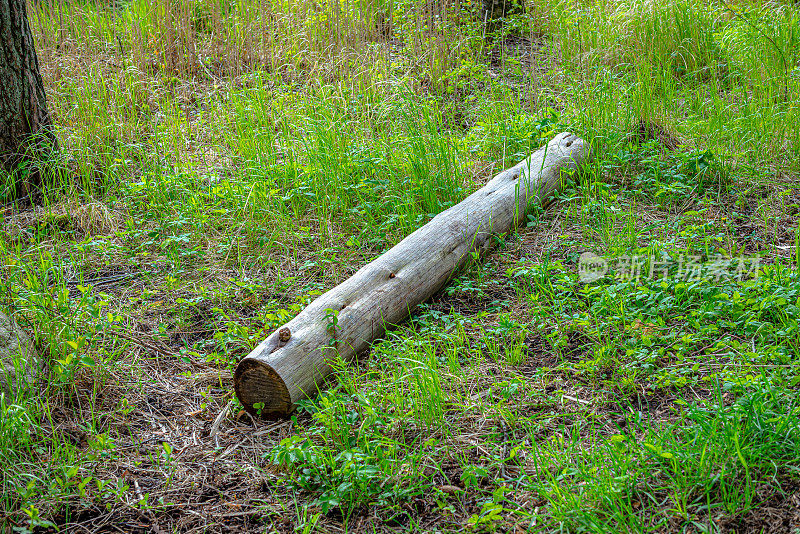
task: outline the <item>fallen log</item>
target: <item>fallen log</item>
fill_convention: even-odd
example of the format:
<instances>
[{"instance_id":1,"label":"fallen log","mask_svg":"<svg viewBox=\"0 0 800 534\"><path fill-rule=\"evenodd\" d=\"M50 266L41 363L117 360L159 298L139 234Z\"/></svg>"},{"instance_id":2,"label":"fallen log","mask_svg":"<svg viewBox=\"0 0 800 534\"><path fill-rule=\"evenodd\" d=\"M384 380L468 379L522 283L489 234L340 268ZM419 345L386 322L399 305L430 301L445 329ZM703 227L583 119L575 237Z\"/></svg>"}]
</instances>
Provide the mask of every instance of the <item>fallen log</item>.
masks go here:
<instances>
[{"instance_id":1,"label":"fallen log","mask_svg":"<svg viewBox=\"0 0 800 534\"><path fill-rule=\"evenodd\" d=\"M482 252L493 245L492 237L508 232L525 220L526 209L534 202L544 203L561 184L561 170L577 168L589 155L589 144L569 133L562 133L521 163L502 172L465 200L441 213L344 282L319 297L288 323L274 332L238 364L234 376L235 389L239 400L248 412L269 418L286 417L293 411L298 401L316 392L325 377L331 373L330 358L337 354L346 360L366 350L371 342L383 334L386 328L404 320L414 308L439 290L475 251Z\"/></svg>"}]
</instances>

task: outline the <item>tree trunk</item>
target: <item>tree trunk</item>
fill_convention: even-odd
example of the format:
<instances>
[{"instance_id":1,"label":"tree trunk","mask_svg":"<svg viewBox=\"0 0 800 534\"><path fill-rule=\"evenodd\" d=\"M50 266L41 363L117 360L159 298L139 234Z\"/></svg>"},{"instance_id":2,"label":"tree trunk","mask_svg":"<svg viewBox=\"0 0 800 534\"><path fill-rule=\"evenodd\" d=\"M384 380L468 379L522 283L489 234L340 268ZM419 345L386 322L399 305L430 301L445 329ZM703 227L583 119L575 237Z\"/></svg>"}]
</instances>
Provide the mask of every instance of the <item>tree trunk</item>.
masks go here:
<instances>
[{"instance_id":1,"label":"tree trunk","mask_svg":"<svg viewBox=\"0 0 800 534\"><path fill-rule=\"evenodd\" d=\"M57 142L51 128L45 93L31 31L27 16L26 0L0 0L0 168L12 174L13 184L5 184L0 180L0 199L3 195L3 187L11 185L11 196L22 196L31 194L42 185L42 167L40 163L47 159L57 147Z\"/></svg>"},{"instance_id":2,"label":"tree trunk","mask_svg":"<svg viewBox=\"0 0 800 534\"><path fill-rule=\"evenodd\" d=\"M497 29L497 19L501 19L511 14L514 9L518 7L512 0L482 0L482 9L481 14L482 20L487 26L487 31L493 31Z\"/></svg>"},{"instance_id":3,"label":"tree trunk","mask_svg":"<svg viewBox=\"0 0 800 534\"><path fill-rule=\"evenodd\" d=\"M346 281L319 297L291 321L273 333L237 365L234 378L236 393L243 406L252 413L268 417L284 417L291 413L299 400L315 393L325 377L333 371L328 360L338 355L347 360L362 352L389 327L405 319L413 309L443 287L455 272L476 252L486 251L494 242L493 237L510 231L524 220L527 208L534 203L544 203L561 184L561 170L578 167L589 155L589 144L573 135L562 133L521 163L501 173L462 202L439 214L387 252L361 269Z\"/></svg>"}]
</instances>

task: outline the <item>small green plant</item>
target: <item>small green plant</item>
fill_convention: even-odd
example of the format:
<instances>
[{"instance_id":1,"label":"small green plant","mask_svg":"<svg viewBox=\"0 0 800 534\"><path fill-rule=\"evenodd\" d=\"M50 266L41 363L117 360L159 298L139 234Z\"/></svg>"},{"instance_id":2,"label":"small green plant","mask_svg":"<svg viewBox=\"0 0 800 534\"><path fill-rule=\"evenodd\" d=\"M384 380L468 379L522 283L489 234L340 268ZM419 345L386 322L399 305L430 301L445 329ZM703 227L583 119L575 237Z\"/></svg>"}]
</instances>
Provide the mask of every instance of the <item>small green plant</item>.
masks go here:
<instances>
[{"instance_id":1,"label":"small green plant","mask_svg":"<svg viewBox=\"0 0 800 534\"><path fill-rule=\"evenodd\" d=\"M337 337L337 333L339 310L330 309L326 309L325 317L326 323L327 321L326 329L331 337L328 342L328 345L332 347L336 347L338 342Z\"/></svg>"},{"instance_id":2,"label":"small green plant","mask_svg":"<svg viewBox=\"0 0 800 534\"><path fill-rule=\"evenodd\" d=\"M373 434L385 425L382 415L371 410L364 413L363 409L369 406L361 401L362 412L356 411L340 412L346 406L336 401L334 396L324 394L313 409L313 418L322 425L313 433L319 441L297 436L284 439L269 453L272 461L287 468L292 482L301 488L315 495L315 502L325 514L337 508L346 516L363 506L374 505L393 507L414 497L423 491L420 483L410 484L412 473L404 473L398 468L405 463L400 456L403 451L399 443ZM343 418L331 418L337 414L342 414ZM362 430L353 435L355 429Z\"/></svg>"},{"instance_id":3,"label":"small green plant","mask_svg":"<svg viewBox=\"0 0 800 534\"><path fill-rule=\"evenodd\" d=\"M467 521L467 525L472 529L482 531L495 532L498 528L501 521L509 514L514 513L514 510L504 506L505 500L505 495L512 490L506 486L500 485L492 493L491 498L483 503L479 512L471 516Z\"/></svg>"}]
</instances>

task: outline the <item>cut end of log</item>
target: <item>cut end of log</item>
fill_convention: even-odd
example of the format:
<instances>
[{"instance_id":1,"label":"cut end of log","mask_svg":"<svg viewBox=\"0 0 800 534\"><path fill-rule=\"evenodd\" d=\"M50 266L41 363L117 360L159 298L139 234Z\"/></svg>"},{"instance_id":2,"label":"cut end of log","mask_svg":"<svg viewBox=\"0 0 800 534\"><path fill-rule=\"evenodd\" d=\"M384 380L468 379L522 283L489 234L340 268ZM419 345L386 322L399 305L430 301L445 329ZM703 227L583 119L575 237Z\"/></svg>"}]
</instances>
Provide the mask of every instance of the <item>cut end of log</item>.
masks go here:
<instances>
[{"instance_id":1,"label":"cut end of log","mask_svg":"<svg viewBox=\"0 0 800 534\"><path fill-rule=\"evenodd\" d=\"M294 409L288 389L284 381L276 371L269 365L256 359L248 358L242 360L236 369L234 376L234 383L236 394L244 408L253 415L268 419L275 419L288 417Z\"/></svg>"}]
</instances>

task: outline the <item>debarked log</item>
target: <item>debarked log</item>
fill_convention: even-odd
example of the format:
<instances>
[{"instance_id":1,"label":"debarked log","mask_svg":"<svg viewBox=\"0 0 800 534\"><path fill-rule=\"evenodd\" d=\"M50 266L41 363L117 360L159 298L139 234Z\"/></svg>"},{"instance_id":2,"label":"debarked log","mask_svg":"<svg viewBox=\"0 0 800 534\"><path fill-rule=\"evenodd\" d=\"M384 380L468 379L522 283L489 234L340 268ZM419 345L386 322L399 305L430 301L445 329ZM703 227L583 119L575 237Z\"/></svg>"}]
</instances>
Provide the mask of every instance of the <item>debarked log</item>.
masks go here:
<instances>
[{"instance_id":1,"label":"debarked log","mask_svg":"<svg viewBox=\"0 0 800 534\"><path fill-rule=\"evenodd\" d=\"M492 246L495 237L508 232L524 221L527 208L535 203L544 204L562 184L562 170L576 169L589 158L590 149L587 142L568 133L561 133L527 159L497 175L483 187L458 204L441 213L345 281L316 299L291 321L274 332L238 364L234 377L235 390L239 400L249 412L269 418L288 417L300 400L316 393L325 378L333 370L329 362L337 354L346 360L364 351L391 326L403 321L416 306L433 296L476 251L482 252Z\"/></svg>"}]
</instances>

